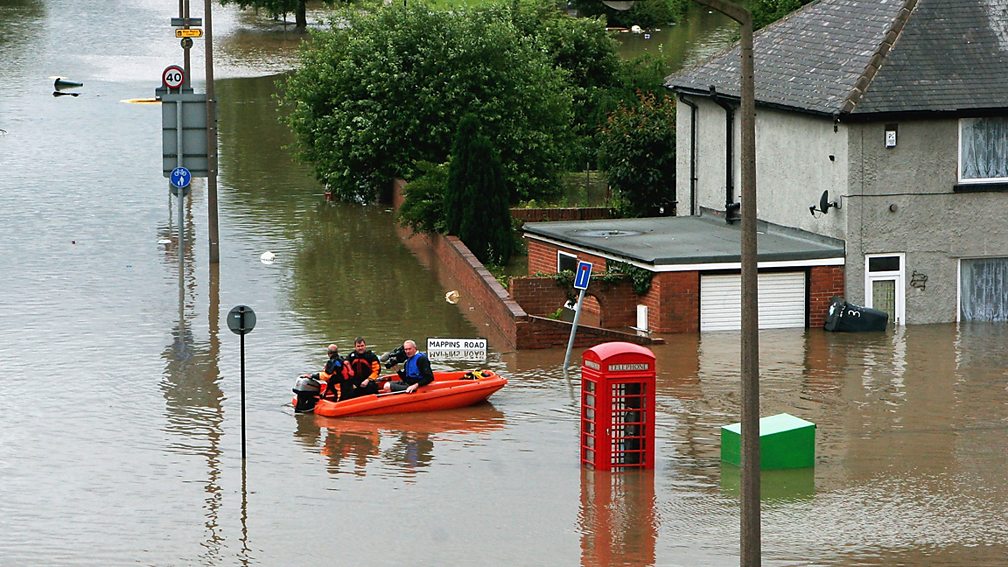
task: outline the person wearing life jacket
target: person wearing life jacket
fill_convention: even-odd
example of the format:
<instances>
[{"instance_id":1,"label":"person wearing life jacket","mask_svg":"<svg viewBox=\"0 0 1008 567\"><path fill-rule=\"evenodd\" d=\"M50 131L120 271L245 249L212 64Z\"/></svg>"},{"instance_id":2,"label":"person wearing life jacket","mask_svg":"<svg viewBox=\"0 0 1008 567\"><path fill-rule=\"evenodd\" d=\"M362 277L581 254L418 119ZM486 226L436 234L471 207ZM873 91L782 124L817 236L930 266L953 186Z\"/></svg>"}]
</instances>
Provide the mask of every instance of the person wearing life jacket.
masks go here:
<instances>
[{"instance_id":1,"label":"person wearing life jacket","mask_svg":"<svg viewBox=\"0 0 1008 567\"><path fill-rule=\"evenodd\" d=\"M381 364L377 355L367 348L364 337L357 337L354 342L354 350L345 359L345 364L349 366L353 376L349 381L342 383L346 386L341 395L341 399L349 399L360 396L378 393L379 388L377 382L381 368Z\"/></svg>"},{"instance_id":2,"label":"person wearing life jacket","mask_svg":"<svg viewBox=\"0 0 1008 567\"><path fill-rule=\"evenodd\" d=\"M334 401L344 398L337 393L344 391L349 388L343 385L351 381L353 375L350 367L339 354L338 347L336 344L331 344L326 348L329 358L323 370L319 376L328 382L325 397L330 398ZM339 391L335 386L340 385Z\"/></svg>"},{"instance_id":3,"label":"person wearing life jacket","mask_svg":"<svg viewBox=\"0 0 1008 567\"><path fill-rule=\"evenodd\" d=\"M426 354L417 350L416 343L412 340L406 340L403 344L403 350L408 358L403 364L403 368L398 371L400 381L396 382L388 381L385 386L385 391L390 392L404 391L408 393L413 393L420 387L432 382L434 378L429 359Z\"/></svg>"}]
</instances>

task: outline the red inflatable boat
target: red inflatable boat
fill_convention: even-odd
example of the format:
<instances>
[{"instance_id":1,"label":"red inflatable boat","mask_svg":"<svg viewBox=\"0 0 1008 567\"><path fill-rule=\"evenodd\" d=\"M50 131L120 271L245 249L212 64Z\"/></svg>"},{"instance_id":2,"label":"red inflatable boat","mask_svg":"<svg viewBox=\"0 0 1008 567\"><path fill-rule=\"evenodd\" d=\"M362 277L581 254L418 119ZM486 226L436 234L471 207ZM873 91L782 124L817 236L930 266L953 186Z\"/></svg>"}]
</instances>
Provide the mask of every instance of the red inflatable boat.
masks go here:
<instances>
[{"instance_id":1,"label":"red inflatable boat","mask_svg":"<svg viewBox=\"0 0 1008 567\"><path fill-rule=\"evenodd\" d=\"M318 389L313 392L315 386L300 383L294 389L296 396L292 402L297 412L310 412L327 417L342 417L442 410L473 405L483 401L507 384L507 380L490 370L474 371L435 371L433 382L411 393L401 392L382 393L362 396L337 402L319 399L326 386L324 382L316 383Z\"/></svg>"}]
</instances>

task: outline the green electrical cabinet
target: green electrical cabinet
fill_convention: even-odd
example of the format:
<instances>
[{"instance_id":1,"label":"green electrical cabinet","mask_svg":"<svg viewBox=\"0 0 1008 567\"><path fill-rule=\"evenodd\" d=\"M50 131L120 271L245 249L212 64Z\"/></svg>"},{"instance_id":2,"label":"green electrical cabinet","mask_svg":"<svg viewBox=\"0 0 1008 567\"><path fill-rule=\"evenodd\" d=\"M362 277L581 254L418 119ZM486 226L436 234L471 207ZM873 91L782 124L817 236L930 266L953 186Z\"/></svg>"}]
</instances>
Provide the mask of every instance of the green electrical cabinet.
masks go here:
<instances>
[{"instance_id":1,"label":"green electrical cabinet","mask_svg":"<svg viewBox=\"0 0 1008 567\"><path fill-rule=\"evenodd\" d=\"M815 424L786 413L775 415L759 419L760 450L760 470L787 469L813 467L815 458ZM721 460L741 467L741 423L735 423L721 427Z\"/></svg>"}]
</instances>

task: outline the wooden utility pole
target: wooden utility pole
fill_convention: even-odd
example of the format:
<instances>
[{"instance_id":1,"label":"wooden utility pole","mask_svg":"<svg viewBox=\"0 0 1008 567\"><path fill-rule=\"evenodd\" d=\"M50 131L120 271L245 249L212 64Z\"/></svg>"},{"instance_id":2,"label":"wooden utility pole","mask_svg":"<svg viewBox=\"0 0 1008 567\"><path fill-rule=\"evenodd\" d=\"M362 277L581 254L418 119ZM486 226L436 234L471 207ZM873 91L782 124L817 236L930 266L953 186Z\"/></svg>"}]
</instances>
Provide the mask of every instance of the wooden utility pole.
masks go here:
<instances>
[{"instance_id":1,"label":"wooden utility pole","mask_svg":"<svg viewBox=\"0 0 1008 567\"><path fill-rule=\"evenodd\" d=\"M742 288L741 315L741 383L742 396L741 419L741 525L740 564L744 567L756 567L761 564L759 406L758 290L756 218L755 121L753 48L753 26L752 15L747 9L726 0L695 0L701 4L721 12L739 23L741 27L740 49L741 53L740 97L741 101L741 283Z\"/></svg>"},{"instance_id":2,"label":"wooden utility pole","mask_svg":"<svg viewBox=\"0 0 1008 567\"><path fill-rule=\"evenodd\" d=\"M217 191L218 159L217 129L216 122L216 104L214 90L212 27L212 0L204 0L205 50L206 93L208 169L207 180L208 206L209 260L210 264L219 264L219 237Z\"/></svg>"}]
</instances>

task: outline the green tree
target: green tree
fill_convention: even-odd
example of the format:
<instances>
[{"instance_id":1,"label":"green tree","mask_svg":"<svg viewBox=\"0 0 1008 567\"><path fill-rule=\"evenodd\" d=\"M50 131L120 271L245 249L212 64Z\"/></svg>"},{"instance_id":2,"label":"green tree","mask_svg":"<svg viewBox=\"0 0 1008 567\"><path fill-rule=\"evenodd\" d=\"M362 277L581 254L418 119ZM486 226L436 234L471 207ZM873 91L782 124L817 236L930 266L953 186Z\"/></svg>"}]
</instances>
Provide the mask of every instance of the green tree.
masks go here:
<instances>
[{"instance_id":1,"label":"green tree","mask_svg":"<svg viewBox=\"0 0 1008 567\"><path fill-rule=\"evenodd\" d=\"M525 35L539 38L557 70L565 74L573 102L573 137L569 167L583 167L587 161L594 162L597 151L596 133L615 106L611 91L620 87L622 74L617 42L606 32L604 20L597 18L575 18L558 9L555 3L548 0L523 0L511 14L518 27Z\"/></svg>"},{"instance_id":2,"label":"green tree","mask_svg":"<svg viewBox=\"0 0 1008 567\"><path fill-rule=\"evenodd\" d=\"M790 13L811 2L813 0L753 0L751 7L754 29L759 29L768 25L782 18Z\"/></svg>"},{"instance_id":3,"label":"green tree","mask_svg":"<svg viewBox=\"0 0 1008 567\"><path fill-rule=\"evenodd\" d=\"M299 156L312 164L319 179L329 185L342 200L369 201L395 177L412 179L417 161L445 162L459 117L467 111L477 116L493 146L499 149L511 201L550 198L559 192L558 176L570 140L571 96L563 73L556 70L539 40L521 33L510 18L499 17L511 7L437 12L413 4L406 8L392 7L368 12L346 11L344 26L313 34L313 40L303 46L299 68L286 80L284 92L288 122L295 135Z\"/></svg>"},{"instance_id":4,"label":"green tree","mask_svg":"<svg viewBox=\"0 0 1008 567\"><path fill-rule=\"evenodd\" d=\"M448 164L435 164L421 161L416 164L417 176L407 184L404 190L404 201L398 211L398 218L400 223L411 228L414 232L429 233L438 233L445 232L445 206L444 199L448 173Z\"/></svg>"},{"instance_id":5,"label":"green tree","mask_svg":"<svg viewBox=\"0 0 1008 567\"><path fill-rule=\"evenodd\" d=\"M500 160L488 137L480 131L479 122L473 114L467 114L460 121L452 148L452 154L444 197L447 230L461 239L478 259L485 264L505 264L509 261L512 250L511 217L509 207L508 192Z\"/></svg>"},{"instance_id":6,"label":"green tree","mask_svg":"<svg viewBox=\"0 0 1008 567\"><path fill-rule=\"evenodd\" d=\"M611 114L603 131L600 155L600 165L607 173L609 183L617 192L618 207L625 214L636 216L650 216L673 213L675 202L675 164L676 158L675 135L675 103L667 94L659 97L652 93L640 93L637 102L631 106L621 103L618 110Z\"/></svg>"}]
</instances>

